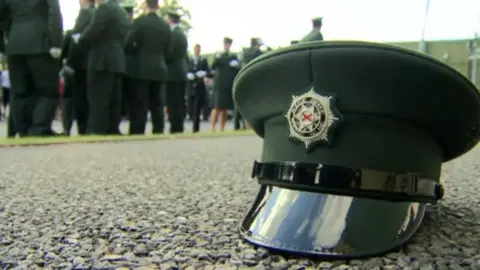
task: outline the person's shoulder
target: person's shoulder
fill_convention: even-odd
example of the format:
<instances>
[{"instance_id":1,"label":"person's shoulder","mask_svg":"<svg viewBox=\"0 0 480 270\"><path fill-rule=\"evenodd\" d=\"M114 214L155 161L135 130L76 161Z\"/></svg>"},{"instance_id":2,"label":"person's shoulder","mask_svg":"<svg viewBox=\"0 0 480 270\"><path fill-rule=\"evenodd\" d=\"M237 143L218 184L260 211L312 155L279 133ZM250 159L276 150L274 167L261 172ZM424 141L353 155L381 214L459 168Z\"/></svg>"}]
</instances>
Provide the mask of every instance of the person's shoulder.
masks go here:
<instances>
[{"instance_id":1,"label":"person's shoulder","mask_svg":"<svg viewBox=\"0 0 480 270\"><path fill-rule=\"evenodd\" d=\"M143 14L145 15L140 15L140 16L134 19L133 18L133 23L142 23L149 20L150 19L146 16L148 15Z\"/></svg>"},{"instance_id":2,"label":"person's shoulder","mask_svg":"<svg viewBox=\"0 0 480 270\"><path fill-rule=\"evenodd\" d=\"M184 39L186 39L186 36L182 29L179 27L175 27L172 31L172 35L174 35L179 38Z\"/></svg>"},{"instance_id":3,"label":"person's shoulder","mask_svg":"<svg viewBox=\"0 0 480 270\"><path fill-rule=\"evenodd\" d=\"M166 21L162 18L156 14L152 14L148 16L148 20L151 22L155 23L155 25L165 28L168 28L170 31L170 27Z\"/></svg>"}]
</instances>

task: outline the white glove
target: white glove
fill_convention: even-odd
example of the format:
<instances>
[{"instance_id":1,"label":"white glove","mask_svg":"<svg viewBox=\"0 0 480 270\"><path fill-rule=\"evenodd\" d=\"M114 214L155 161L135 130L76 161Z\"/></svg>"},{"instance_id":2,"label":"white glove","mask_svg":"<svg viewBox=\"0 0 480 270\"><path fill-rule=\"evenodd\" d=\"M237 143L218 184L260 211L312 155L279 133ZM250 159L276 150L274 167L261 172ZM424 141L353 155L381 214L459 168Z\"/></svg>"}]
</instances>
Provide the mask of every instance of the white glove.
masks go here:
<instances>
[{"instance_id":1,"label":"white glove","mask_svg":"<svg viewBox=\"0 0 480 270\"><path fill-rule=\"evenodd\" d=\"M187 72L187 79L190 80L194 80L195 79L195 75L193 73L189 72L188 74Z\"/></svg>"},{"instance_id":2,"label":"white glove","mask_svg":"<svg viewBox=\"0 0 480 270\"><path fill-rule=\"evenodd\" d=\"M203 70L200 70L196 72L195 75L200 78L202 78L206 76L207 74L207 72Z\"/></svg>"},{"instance_id":3,"label":"white glove","mask_svg":"<svg viewBox=\"0 0 480 270\"><path fill-rule=\"evenodd\" d=\"M69 66L68 65L64 65L64 66L63 68L66 73L70 74L74 74L75 72L75 70Z\"/></svg>"},{"instance_id":4,"label":"white glove","mask_svg":"<svg viewBox=\"0 0 480 270\"><path fill-rule=\"evenodd\" d=\"M51 48L49 51L50 54L53 58L58 59L61 55L61 49L59 48Z\"/></svg>"},{"instance_id":5,"label":"white glove","mask_svg":"<svg viewBox=\"0 0 480 270\"><path fill-rule=\"evenodd\" d=\"M239 62L237 60L233 60L229 62L229 65L232 67L238 67L239 66Z\"/></svg>"},{"instance_id":6,"label":"white glove","mask_svg":"<svg viewBox=\"0 0 480 270\"><path fill-rule=\"evenodd\" d=\"M71 36L74 41L74 42L78 44L79 38L80 40L81 34L79 33L74 33L76 34L72 34Z\"/></svg>"}]
</instances>

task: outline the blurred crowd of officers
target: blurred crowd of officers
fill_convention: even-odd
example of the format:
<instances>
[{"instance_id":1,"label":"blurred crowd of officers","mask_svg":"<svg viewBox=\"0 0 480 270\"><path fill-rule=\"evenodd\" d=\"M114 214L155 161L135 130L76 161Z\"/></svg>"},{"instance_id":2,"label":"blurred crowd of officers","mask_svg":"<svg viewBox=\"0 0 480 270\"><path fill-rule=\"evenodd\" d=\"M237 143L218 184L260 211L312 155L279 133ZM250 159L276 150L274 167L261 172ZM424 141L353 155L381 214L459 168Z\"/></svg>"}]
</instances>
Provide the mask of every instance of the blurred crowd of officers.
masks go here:
<instances>
[{"instance_id":1,"label":"blurred crowd of officers","mask_svg":"<svg viewBox=\"0 0 480 270\"><path fill-rule=\"evenodd\" d=\"M158 0L145 0L146 13L133 20L133 8L123 8L117 0L79 0L81 8L73 28L64 35L62 16L58 0L0 0L0 58L6 57L8 65L7 77L3 96L10 99L8 137L69 135L75 119L79 134L120 135L120 124L123 116L130 120L129 134L144 134L149 113L154 134L164 133L165 118L170 122L170 133L182 133L186 116L191 119L193 132L199 132L201 118L210 120L211 131L224 130L229 117L228 111L233 109L234 129L243 129L249 126L241 120L241 114L235 110L231 93L234 79L240 69L263 52L259 49L263 44L260 38L252 38L250 47L239 54L230 51L233 40L225 36L223 42L223 50L215 54L212 65L201 54L201 46L197 43L193 48L193 55L188 55L188 40L180 25L181 15L173 11L168 13L165 19L158 15ZM52 122L56 114L59 97L59 83L63 86L61 104L64 133L58 134L52 130ZM320 32L322 19L313 19L313 29L302 41L324 40Z\"/></svg>"}]
</instances>

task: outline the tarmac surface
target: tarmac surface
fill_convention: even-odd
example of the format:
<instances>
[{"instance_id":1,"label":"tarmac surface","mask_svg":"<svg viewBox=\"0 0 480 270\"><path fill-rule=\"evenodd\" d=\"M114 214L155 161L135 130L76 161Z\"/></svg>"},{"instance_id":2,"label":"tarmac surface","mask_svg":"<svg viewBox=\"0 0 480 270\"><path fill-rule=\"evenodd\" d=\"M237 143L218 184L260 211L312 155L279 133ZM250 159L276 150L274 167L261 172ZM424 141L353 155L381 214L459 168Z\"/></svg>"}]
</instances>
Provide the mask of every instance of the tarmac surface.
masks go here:
<instances>
[{"instance_id":1,"label":"tarmac surface","mask_svg":"<svg viewBox=\"0 0 480 270\"><path fill-rule=\"evenodd\" d=\"M94 144L57 145L45 147L0 148L0 269L211 269L419 269L423 270L446 269L480 269L480 147L459 159L444 166L443 179L446 189L446 197L438 205L431 207L421 228L406 248L375 258L347 261L321 261L304 258L290 258L272 254L261 248L256 248L242 241L237 231L237 227L258 189L257 183L249 177L253 160L258 159L261 151L261 140L253 136Z\"/></svg>"}]
</instances>

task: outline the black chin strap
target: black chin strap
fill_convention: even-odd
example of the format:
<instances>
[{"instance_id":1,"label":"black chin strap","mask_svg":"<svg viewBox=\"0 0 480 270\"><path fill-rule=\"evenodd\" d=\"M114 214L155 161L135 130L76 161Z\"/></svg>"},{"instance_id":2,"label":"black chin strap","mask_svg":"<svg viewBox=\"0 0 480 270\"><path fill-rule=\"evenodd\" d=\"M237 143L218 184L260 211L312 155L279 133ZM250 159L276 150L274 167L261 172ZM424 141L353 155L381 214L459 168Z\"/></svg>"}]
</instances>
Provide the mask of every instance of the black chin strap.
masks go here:
<instances>
[{"instance_id":1,"label":"black chin strap","mask_svg":"<svg viewBox=\"0 0 480 270\"><path fill-rule=\"evenodd\" d=\"M252 178L257 178L260 185L267 185L296 190L346 196L367 198L398 202L406 202L435 203L443 197L444 193L443 186L437 182L432 180L423 178L417 174L407 173L395 173L383 172L367 169L355 169L336 166L306 163L284 162L277 162L263 163L255 161L253 167Z\"/></svg>"}]
</instances>

